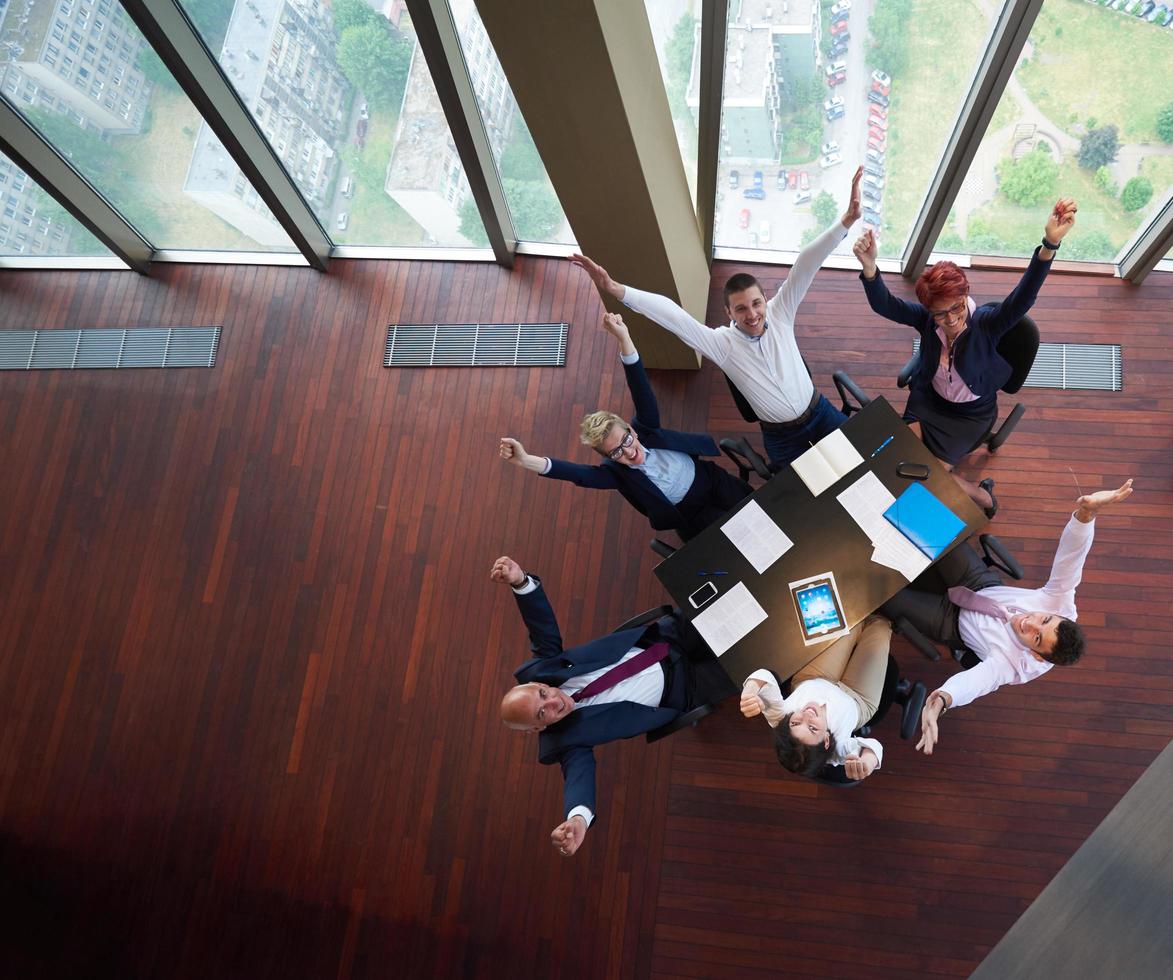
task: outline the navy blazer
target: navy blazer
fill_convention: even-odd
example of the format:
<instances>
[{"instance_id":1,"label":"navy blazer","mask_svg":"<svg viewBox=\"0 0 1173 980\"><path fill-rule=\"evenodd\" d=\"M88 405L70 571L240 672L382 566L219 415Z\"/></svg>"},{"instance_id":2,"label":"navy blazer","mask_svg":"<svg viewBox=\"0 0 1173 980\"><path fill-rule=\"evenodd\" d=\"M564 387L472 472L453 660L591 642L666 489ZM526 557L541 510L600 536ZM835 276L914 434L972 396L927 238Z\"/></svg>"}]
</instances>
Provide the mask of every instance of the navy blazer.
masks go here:
<instances>
[{"instance_id":1,"label":"navy blazer","mask_svg":"<svg viewBox=\"0 0 1173 980\"><path fill-rule=\"evenodd\" d=\"M981 397L994 396L1010 378L1014 368L998 353L997 346L1002 337L1030 311L1052 263L1040 259L1036 248L1029 265L1018 283L1002 303L991 303L980 306L968 316L968 327L959 337L954 347L953 367L975 395ZM885 318L915 327L921 339L919 366L910 381L910 388L930 389L939 363L942 347L932 316L923 305L891 296L878 270L872 281L860 274L871 309Z\"/></svg>"},{"instance_id":2,"label":"navy blazer","mask_svg":"<svg viewBox=\"0 0 1173 980\"><path fill-rule=\"evenodd\" d=\"M624 464L607 459L599 465L578 464L551 458L551 468L545 476L574 483L579 486L596 489L616 489L642 514L648 517L653 529L668 530L681 528L686 522L679 510L645 474ZM640 359L631 364L624 364L625 377L636 408L631 426L645 447L683 452L695 459L700 456L717 456L720 450L712 437L704 433L687 433L661 428L657 401Z\"/></svg>"},{"instance_id":3,"label":"navy blazer","mask_svg":"<svg viewBox=\"0 0 1173 980\"><path fill-rule=\"evenodd\" d=\"M631 701L604 705L589 705L575 709L570 715L545 729L539 736L539 761L544 764L560 763L564 778L564 816L579 804L596 812L594 746L622 738L629 738L661 727L677 717L678 711L664 707L651 708ZM610 634L569 650L564 650L554 612L537 576L531 576L538 586L533 592L515 597L529 633L533 657L513 673L519 683L541 682L557 686L576 676L613 665L637 644L645 645L660 639L674 642L678 637L672 617L664 617L658 623Z\"/></svg>"}]
</instances>

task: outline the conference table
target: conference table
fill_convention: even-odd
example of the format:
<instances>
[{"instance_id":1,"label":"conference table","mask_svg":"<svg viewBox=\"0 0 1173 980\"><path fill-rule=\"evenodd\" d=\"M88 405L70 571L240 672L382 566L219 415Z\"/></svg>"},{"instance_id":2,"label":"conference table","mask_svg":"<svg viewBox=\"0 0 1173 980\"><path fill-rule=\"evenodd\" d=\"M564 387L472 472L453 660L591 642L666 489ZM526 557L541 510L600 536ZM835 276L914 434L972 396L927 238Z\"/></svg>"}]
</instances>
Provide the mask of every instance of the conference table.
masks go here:
<instances>
[{"instance_id":1,"label":"conference table","mask_svg":"<svg viewBox=\"0 0 1173 980\"><path fill-rule=\"evenodd\" d=\"M730 602L749 592L767 617L717 657L728 676L738 685L756 668L770 668L781 678L789 678L835 640L834 636L807 644L789 583L830 572L834 575L846 628L854 627L910 582L902 572L872 560L874 543L836 497L869 472L896 498L914 482L922 484L964 523L964 527L932 563L964 541L988 520L938 461L934 458L883 397L876 397L846 421L840 430L864 461L815 496L791 465L785 467L722 518L657 566L656 574L690 623L734 589ZM733 517L755 502L794 544L760 573L722 528ZM915 481L896 473L900 462L927 465L928 480ZM711 597L698 610L688 600L700 587Z\"/></svg>"}]
</instances>

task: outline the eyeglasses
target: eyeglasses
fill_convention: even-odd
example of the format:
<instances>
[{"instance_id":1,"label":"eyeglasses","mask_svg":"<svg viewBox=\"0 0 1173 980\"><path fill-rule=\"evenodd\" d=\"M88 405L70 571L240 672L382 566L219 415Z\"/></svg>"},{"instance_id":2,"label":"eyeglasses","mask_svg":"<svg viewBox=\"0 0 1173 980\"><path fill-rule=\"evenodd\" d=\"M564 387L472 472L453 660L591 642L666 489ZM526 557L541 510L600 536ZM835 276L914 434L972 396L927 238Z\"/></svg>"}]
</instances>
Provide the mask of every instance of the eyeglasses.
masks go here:
<instances>
[{"instance_id":1,"label":"eyeglasses","mask_svg":"<svg viewBox=\"0 0 1173 980\"><path fill-rule=\"evenodd\" d=\"M623 454L623 451L631 447L635 439L634 433L628 428L624 437L618 445L612 450L605 455L613 461L618 461Z\"/></svg>"},{"instance_id":2,"label":"eyeglasses","mask_svg":"<svg viewBox=\"0 0 1173 980\"><path fill-rule=\"evenodd\" d=\"M964 300L947 309L939 311L930 311L933 320L939 323L943 323L950 322L965 311L968 303Z\"/></svg>"}]
</instances>

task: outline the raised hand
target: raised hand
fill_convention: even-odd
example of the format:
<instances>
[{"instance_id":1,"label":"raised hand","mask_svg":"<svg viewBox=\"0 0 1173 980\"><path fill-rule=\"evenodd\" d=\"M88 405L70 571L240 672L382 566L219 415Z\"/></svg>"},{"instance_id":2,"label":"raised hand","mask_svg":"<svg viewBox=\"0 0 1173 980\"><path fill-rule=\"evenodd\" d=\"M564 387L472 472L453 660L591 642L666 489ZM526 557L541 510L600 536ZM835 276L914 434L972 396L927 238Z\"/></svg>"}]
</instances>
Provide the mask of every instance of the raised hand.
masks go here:
<instances>
[{"instance_id":1,"label":"raised hand","mask_svg":"<svg viewBox=\"0 0 1173 980\"><path fill-rule=\"evenodd\" d=\"M945 701L939 693L934 692L929 698L922 712L921 721L921 736L915 748L927 755L931 755L934 747L939 739L938 720L941 713L945 706Z\"/></svg>"},{"instance_id":2,"label":"raised hand","mask_svg":"<svg viewBox=\"0 0 1173 980\"><path fill-rule=\"evenodd\" d=\"M509 437L500 437L499 453L501 458L516 465L524 466L527 455L524 446L516 439Z\"/></svg>"},{"instance_id":3,"label":"raised hand","mask_svg":"<svg viewBox=\"0 0 1173 980\"><path fill-rule=\"evenodd\" d=\"M843 226L849 228L858 220L861 214L861 197L860 184L863 173L863 166L858 166L852 180L850 196L848 206L841 219Z\"/></svg>"},{"instance_id":4,"label":"raised hand","mask_svg":"<svg viewBox=\"0 0 1173 980\"><path fill-rule=\"evenodd\" d=\"M764 703L758 693L763 685L760 681L748 680L743 688L740 703L740 710L744 717L751 718L760 715L764 709Z\"/></svg>"},{"instance_id":5,"label":"raised hand","mask_svg":"<svg viewBox=\"0 0 1173 980\"><path fill-rule=\"evenodd\" d=\"M576 815L557 826L551 833L551 844L564 856L569 857L574 855L584 840L587 827L585 820L580 816Z\"/></svg>"},{"instance_id":6,"label":"raised hand","mask_svg":"<svg viewBox=\"0 0 1173 980\"><path fill-rule=\"evenodd\" d=\"M518 587L524 584L526 580L526 574L521 568L516 561L507 556L500 556L493 564L490 574L491 581L503 584L507 584L513 587Z\"/></svg>"},{"instance_id":7,"label":"raised hand","mask_svg":"<svg viewBox=\"0 0 1173 980\"><path fill-rule=\"evenodd\" d=\"M624 294L624 287L613 280L605 269L584 255L576 253L570 256L570 261L584 270L589 276L599 292L621 300Z\"/></svg>"},{"instance_id":8,"label":"raised hand","mask_svg":"<svg viewBox=\"0 0 1173 980\"><path fill-rule=\"evenodd\" d=\"M604 330L612 335L618 341L620 353L625 356L629 356L635 353L636 349L630 335L629 329L624 322L621 315L612 313L605 313L602 320L602 326Z\"/></svg>"},{"instance_id":9,"label":"raised hand","mask_svg":"<svg viewBox=\"0 0 1173 980\"><path fill-rule=\"evenodd\" d=\"M846 775L853 780L862 780L870 776L878 763L878 758L872 749L864 748L860 755L846 756L844 764Z\"/></svg>"},{"instance_id":10,"label":"raised hand","mask_svg":"<svg viewBox=\"0 0 1173 980\"><path fill-rule=\"evenodd\" d=\"M870 279L875 275L878 250L876 239L873 231L869 230L863 233L855 242L852 250L862 267L866 277Z\"/></svg>"},{"instance_id":11,"label":"raised hand","mask_svg":"<svg viewBox=\"0 0 1173 980\"><path fill-rule=\"evenodd\" d=\"M1045 227L1044 236L1048 241L1058 244L1071 229L1074 225L1077 208L1075 200L1071 198L1062 198L1055 205L1049 217Z\"/></svg>"},{"instance_id":12,"label":"raised hand","mask_svg":"<svg viewBox=\"0 0 1173 980\"><path fill-rule=\"evenodd\" d=\"M1081 518L1087 516L1087 520L1093 519L1100 510L1110 504L1126 499L1132 492L1133 479L1129 478L1120 488L1113 490L1105 490L1079 497L1077 503Z\"/></svg>"}]
</instances>

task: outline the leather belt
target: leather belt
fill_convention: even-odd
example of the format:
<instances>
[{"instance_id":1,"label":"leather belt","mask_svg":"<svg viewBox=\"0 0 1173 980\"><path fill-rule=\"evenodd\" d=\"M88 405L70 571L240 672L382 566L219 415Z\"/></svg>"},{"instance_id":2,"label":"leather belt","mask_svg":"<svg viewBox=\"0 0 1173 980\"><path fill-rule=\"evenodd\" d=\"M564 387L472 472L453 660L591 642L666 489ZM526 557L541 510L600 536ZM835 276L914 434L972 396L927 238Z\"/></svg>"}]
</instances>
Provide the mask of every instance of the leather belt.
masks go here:
<instances>
[{"instance_id":1,"label":"leather belt","mask_svg":"<svg viewBox=\"0 0 1173 980\"><path fill-rule=\"evenodd\" d=\"M794 420L782 422L770 422L763 420L759 420L760 428L765 431L782 431L791 430L805 425L811 418L821 396L816 387L810 403L805 411Z\"/></svg>"}]
</instances>

